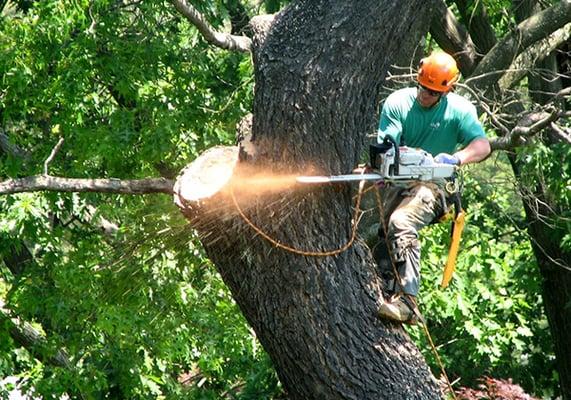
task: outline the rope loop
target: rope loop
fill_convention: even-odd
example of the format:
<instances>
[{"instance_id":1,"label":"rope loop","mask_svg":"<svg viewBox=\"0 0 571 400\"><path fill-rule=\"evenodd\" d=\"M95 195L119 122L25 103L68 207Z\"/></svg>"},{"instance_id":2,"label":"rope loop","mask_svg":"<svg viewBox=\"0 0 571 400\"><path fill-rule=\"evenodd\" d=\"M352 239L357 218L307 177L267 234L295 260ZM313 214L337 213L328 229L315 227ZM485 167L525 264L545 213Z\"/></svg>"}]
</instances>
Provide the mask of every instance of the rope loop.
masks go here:
<instances>
[{"instance_id":1,"label":"rope loop","mask_svg":"<svg viewBox=\"0 0 571 400\"><path fill-rule=\"evenodd\" d=\"M357 234L357 229L360 217L360 205L363 193L363 189L366 181L362 180L359 184L359 189L356 201L352 227L351 237L346 244L339 248L327 251L313 251L298 249L288 245L279 242L253 223L244 213L237 201L232 187L230 187L230 194L235 207L243 220L257 233L276 247L295 254L312 257L324 257L337 255L349 249L353 244Z\"/></svg>"}]
</instances>

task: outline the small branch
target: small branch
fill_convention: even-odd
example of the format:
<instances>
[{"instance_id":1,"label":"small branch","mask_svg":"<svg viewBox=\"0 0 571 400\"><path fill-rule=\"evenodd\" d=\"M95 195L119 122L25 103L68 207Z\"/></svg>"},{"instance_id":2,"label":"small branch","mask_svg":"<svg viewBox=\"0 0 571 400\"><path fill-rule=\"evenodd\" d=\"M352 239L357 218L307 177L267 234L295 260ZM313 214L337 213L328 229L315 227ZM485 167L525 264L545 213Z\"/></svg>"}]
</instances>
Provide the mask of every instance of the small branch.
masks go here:
<instances>
[{"instance_id":1,"label":"small branch","mask_svg":"<svg viewBox=\"0 0 571 400\"><path fill-rule=\"evenodd\" d=\"M0 182L0 195L28 192L41 191L72 192L93 192L138 195L156 193L160 193L173 194L173 181L162 178L152 178L136 180L106 179L85 179L67 178L39 175L15 179L10 179Z\"/></svg>"},{"instance_id":2,"label":"small branch","mask_svg":"<svg viewBox=\"0 0 571 400\"><path fill-rule=\"evenodd\" d=\"M48 176L48 169L49 165L53 160L60 149L64 142L64 138L60 137L59 141L53 149L48 158L45 160L44 165L44 175Z\"/></svg>"},{"instance_id":3,"label":"small branch","mask_svg":"<svg viewBox=\"0 0 571 400\"><path fill-rule=\"evenodd\" d=\"M233 51L249 52L251 49L252 40L244 36L238 36L216 31L205 19L202 14L185 0L171 0L176 9L185 16L188 21L195 26L208 42L218 47Z\"/></svg>"},{"instance_id":4,"label":"small branch","mask_svg":"<svg viewBox=\"0 0 571 400\"><path fill-rule=\"evenodd\" d=\"M473 98L477 101L478 105L486 114L490 119L493 126L500 130L503 134L505 136L509 135L510 131L496 116L494 112L490 108L490 107L486 102L482 100L478 93L469 86L464 84L458 83L457 86L470 93Z\"/></svg>"},{"instance_id":5,"label":"small branch","mask_svg":"<svg viewBox=\"0 0 571 400\"><path fill-rule=\"evenodd\" d=\"M522 125L517 126L507 135L503 137L492 139L490 143L493 150L510 150L518 146L524 145L527 141L527 140L560 118L562 114L559 110L556 109L548 114L544 112L535 114L526 118L526 121L531 121L535 119L539 116L541 119L528 126Z\"/></svg>"},{"instance_id":6,"label":"small branch","mask_svg":"<svg viewBox=\"0 0 571 400\"><path fill-rule=\"evenodd\" d=\"M563 129L553 122L550 125L550 127L557 138L568 143L569 144L571 144L571 134L563 130Z\"/></svg>"},{"instance_id":7,"label":"small branch","mask_svg":"<svg viewBox=\"0 0 571 400\"><path fill-rule=\"evenodd\" d=\"M118 225L110 221L103 217L104 216L99 215L95 223L99 230L108 235L113 235L117 233L120 229ZM97 213L97 208L91 205L87 205L86 208L88 212L87 217L87 222L92 222Z\"/></svg>"},{"instance_id":8,"label":"small branch","mask_svg":"<svg viewBox=\"0 0 571 400\"><path fill-rule=\"evenodd\" d=\"M571 87L566 87L555 94L555 96L551 99L551 103L556 101L562 98L564 98L570 95L571 95Z\"/></svg>"}]
</instances>

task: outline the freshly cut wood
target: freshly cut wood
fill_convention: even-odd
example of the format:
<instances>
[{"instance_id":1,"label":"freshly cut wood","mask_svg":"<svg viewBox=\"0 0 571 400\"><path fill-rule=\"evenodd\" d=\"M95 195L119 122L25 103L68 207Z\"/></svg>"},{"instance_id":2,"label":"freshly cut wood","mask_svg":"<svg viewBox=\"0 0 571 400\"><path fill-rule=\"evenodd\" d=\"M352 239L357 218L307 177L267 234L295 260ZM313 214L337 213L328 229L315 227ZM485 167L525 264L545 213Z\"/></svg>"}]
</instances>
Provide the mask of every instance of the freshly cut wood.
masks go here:
<instances>
[{"instance_id":1,"label":"freshly cut wood","mask_svg":"<svg viewBox=\"0 0 571 400\"><path fill-rule=\"evenodd\" d=\"M185 209L194 204L198 205L201 201L212 198L215 195L228 188L228 184L232 177L238 161L238 147L234 146L217 146L207 150L180 172L174 186L174 201L181 209Z\"/></svg>"},{"instance_id":2,"label":"freshly cut wood","mask_svg":"<svg viewBox=\"0 0 571 400\"><path fill-rule=\"evenodd\" d=\"M239 148L235 146L216 146L206 151L190 164L182 170L177 179L173 189L174 195L174 202L184 211L202 206L208 201L219 203L226 199L233 198L231 202L235 205L238 200L246 206L256 200L261 201L268 195L279 193L296 187L298 174L287 174L268 171L264 168L239 161ZM222 196L218 199L213 199L217 195Z\"/></svg>"}]
</instances>

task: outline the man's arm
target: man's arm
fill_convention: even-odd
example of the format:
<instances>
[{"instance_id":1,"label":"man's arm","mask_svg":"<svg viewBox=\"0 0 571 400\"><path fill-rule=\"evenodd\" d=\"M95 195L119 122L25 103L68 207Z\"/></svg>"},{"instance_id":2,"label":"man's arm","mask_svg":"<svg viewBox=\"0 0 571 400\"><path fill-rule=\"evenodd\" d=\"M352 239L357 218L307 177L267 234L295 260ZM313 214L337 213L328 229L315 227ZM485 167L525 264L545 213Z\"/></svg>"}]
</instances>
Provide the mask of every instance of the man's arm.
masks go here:
<instances>
[{"instance_id":1,"label":"man's arm","mask_svg":"<svg viewBox=\"0 0 571 400\"><path fill-rule=\"evenodd\" d=\"M485 138L478 138L469 143L466 147L459 151L454 153L454 156L460 160L460 165L479 162L483 160L491 153L491 149L489 141Z\"/></svg>"},{"instance_id":2,"label":"man's arm","mask_svg":"<svg viewBox=\"0 0 571 400\"><path fill-rule=\"evenodd\" d=\"M383 143L383 141L386 136L391 136L398 144L400 141L400 137L403 131L401 111L399 106L401 97L403 96L402 91L398 91L392 93L385 101L382 107L378 125L377 138L377 143Z\"/></svg>"}]
</instances>

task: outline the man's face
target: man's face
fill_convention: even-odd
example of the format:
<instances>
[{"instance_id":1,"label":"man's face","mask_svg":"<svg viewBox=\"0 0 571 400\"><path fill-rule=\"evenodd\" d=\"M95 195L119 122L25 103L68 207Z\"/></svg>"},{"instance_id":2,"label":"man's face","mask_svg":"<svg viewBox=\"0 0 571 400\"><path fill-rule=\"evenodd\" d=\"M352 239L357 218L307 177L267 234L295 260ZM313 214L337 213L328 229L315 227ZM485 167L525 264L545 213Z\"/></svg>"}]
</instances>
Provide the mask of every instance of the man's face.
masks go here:
<instances>
[{"instance_id":1,"label":"man's face","mask_svg":"<svg viewBox=\"0 0 571 400\"><path fill-rule=\"evenodd\" d=\"M418 86L418 91L416 99L421 106L425 108L430 108L434 106L440 99L445 93L435 91L431 89L425 87L421 85Z\"/></svg>"}]
</instances>

